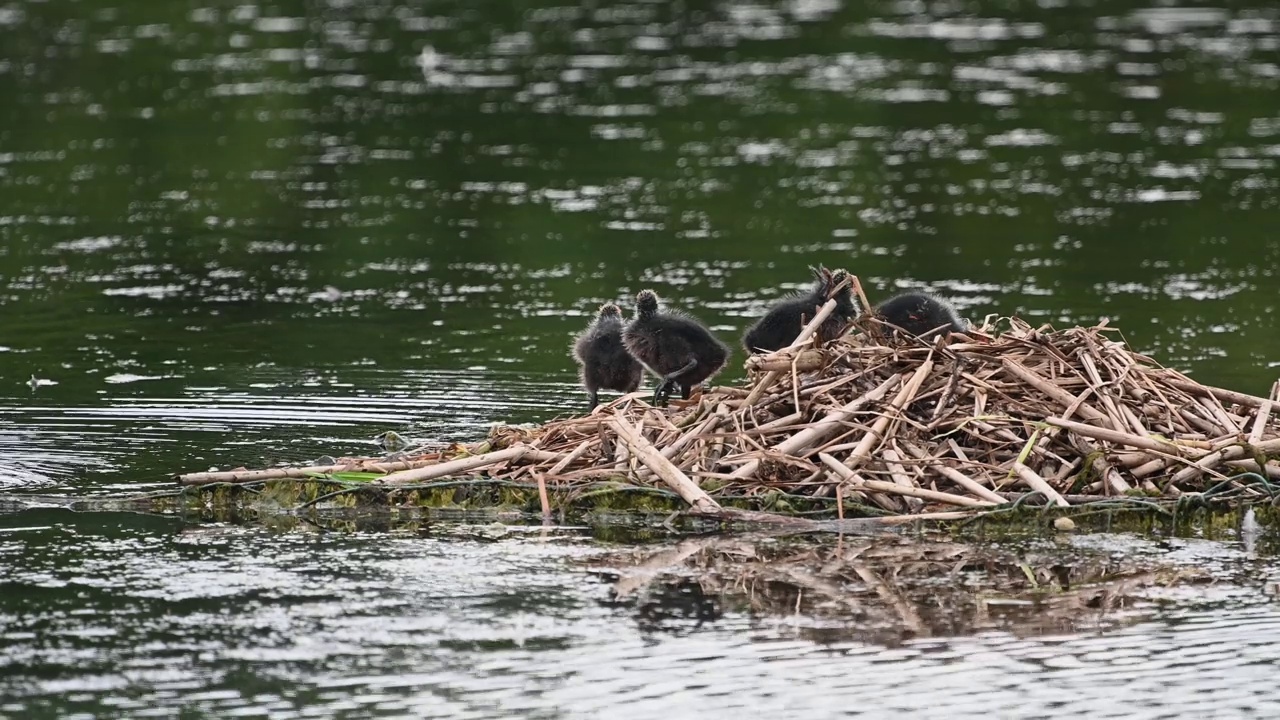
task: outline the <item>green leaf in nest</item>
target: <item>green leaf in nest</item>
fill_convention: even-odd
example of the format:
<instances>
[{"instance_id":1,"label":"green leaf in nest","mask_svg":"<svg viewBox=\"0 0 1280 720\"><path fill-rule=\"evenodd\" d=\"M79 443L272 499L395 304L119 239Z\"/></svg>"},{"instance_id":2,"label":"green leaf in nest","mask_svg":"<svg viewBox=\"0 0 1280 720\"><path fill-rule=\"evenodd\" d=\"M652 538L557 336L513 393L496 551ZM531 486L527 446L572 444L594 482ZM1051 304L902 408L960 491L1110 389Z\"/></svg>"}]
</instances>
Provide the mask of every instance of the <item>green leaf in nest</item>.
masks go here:
<instances>
[{"instance_id":1,"label":"green leaf in nest","mask_svg":"<svg viewBox=\"0 0 1280 720\"><path fill-rule=\"evenodd\" d=\"M348 482L367 482L379 479L385 477L384 473L350 471L348 472L325 473L313 472L306 473L309 477L313 477Z\"/></svg>"}]
</instances>

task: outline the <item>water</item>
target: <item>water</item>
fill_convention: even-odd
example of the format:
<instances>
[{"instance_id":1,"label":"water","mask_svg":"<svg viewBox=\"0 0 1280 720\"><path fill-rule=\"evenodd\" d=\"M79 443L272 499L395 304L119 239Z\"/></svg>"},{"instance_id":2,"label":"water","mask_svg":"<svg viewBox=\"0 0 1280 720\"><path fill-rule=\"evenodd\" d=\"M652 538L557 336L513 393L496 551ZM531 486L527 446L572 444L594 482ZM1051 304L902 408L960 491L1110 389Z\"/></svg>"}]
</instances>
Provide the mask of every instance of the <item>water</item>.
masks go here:
<instances>
[{"instance_id":1,"label":"water","mask_svg":"<svg viewBox=\"0 0 1280 720\"><path fill-rule=\"evenodd\" d=\"M3 519L0 559L10 569L0 602L3 714L13 717L628 717L685 716L692 706L708 717L844 715L874 717L902 711L921 717L1066 717L1085 711L1107 717L1266 717L1280 701L1274 682L1275 561L1203 540L1152 542L1094 537L993 546L950 544L918 554L919 540L892 537L833 540L714 539L620 550L573 531L517 530L507 538L478 542L464 529L403 528L395 532L280 532L258 527L189 526L176 519L46 511ZM1044 584L1063 578L1109 581L1105 595L1051 591L1038 602L994 589L1027 584L1015 562L1027 564ZM1191 574L1216 584L1142 588L1133 578L1151 566ZM750 561L756 552L765 558L800 556L823 559L794 567Z\"/></svg>"},{"instance_id":2,"label":"water","mask_svg":"<svg viewBox=\"0 0 1280 720\"><path fill-rule=\"evenodd\" d=\"M1217 7L1120 2L866 2L521 4L485 7L429 2L57 2L0 4L0 323L0 491L78 495L157 487L175 470L264 465L374 449L373 436L389 428L419 440L474 440L493 422L534 422L581 408L567 345L596 305L651 286L732 340L771 299L804 284L809 263L850 267L877 298L908 287L945 291L972 318L999 312L1064 326L1109 318L1137 348L1209 382L1263 394L1280 373L1275 292L1280 116L1276 111L1280 11L1263 2ZM608 547L577 532L491 542L454 536L209 526L131 515L91 516L36 510L5 516L1 714L21 716L188 714L527 716L737 712L778 707L803 715L980 706L1006 715L1259 716L1275 699L1258 673L1278 632L1264 562L1227 543L1199 551L1227 590L1174 595L1133 625L1068 628L1051 641L962 626L892 650L864 625L829 644L745 607L657 634L636 629L633 607L601 603L609 584L581 567Z\"/></svg>"}]
</instances>

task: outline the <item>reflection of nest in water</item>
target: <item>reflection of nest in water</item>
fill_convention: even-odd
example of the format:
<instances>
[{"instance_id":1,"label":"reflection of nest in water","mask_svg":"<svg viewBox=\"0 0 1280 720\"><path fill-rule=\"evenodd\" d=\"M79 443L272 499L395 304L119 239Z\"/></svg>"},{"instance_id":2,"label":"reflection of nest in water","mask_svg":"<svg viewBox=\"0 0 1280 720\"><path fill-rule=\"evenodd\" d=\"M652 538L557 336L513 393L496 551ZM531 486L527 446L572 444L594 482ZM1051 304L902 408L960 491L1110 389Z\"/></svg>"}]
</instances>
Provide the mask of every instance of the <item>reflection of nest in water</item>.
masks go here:
<instances>
[{"instance_id":1,"label":"reflection of nest in water","mask_svg":"<svg viewBox=\"0 0 1280 720\"><path fill-rule=\"evenodd\" d=\"M1161 566L1046 542L1026 550L948 542L927 542L891 536L827 542L725 538L691 540L645 556L611 556L610 565L627 564L614 586L618 601L634 601L642 625L664 630L663 618L705 622L728 610L741 610L760 617L799 617L818 624L824 640L847 637L893 643L907 637L960 635L997 628L1023 635L1070 632L1132 622L1144 615L1138 610L1156 589L1208 581L1208 574L1198 568Z\"/></svg>"}]
</instances>

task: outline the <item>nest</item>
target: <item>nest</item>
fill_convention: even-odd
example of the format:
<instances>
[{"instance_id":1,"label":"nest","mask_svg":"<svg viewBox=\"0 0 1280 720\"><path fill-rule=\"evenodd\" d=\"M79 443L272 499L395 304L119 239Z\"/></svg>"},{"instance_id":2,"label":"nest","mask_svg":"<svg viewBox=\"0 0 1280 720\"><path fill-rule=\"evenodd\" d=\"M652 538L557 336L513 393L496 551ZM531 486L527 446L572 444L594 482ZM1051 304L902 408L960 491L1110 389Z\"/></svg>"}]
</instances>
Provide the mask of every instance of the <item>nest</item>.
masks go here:
<instances>
[{"instance_id":1,"label":"nest","mask_svg":"<svg viewBox=\"0 0 1280 720\"><path fill-rule=\"evenodd\" d=\"M1280 463L1280 419L1272 415L1276 394L1268 399L1204 385L1128 348L1113 327L1035 328L1016 318L1004 320L1001 333L988 324L968 334L924 339L887 331L872 318L862 318L853 332L818 348L810 338L835 304L829 301L790 348L749 358L746 386L714 388L664 409L650 404L646 393L630 393L584 416L555 420L534 428L499 427L485 443L400 461L349 458L330 468L303 468L298 471L357 470L384 474L379 484L417 486L442 478L472 475L538 487L544 512L550 510L546 494L598 482L674 490L696 513L724 516L734 501L774 494L828 503L840 518L878 516L925 518L963 517L1022 501L1065 507L1120 497L1176 500L1190 496L1274 499ZM181 475L184 485L290 476L289 469Z\"/></svg>"},{"instance_id":2,"label":"nest","mask_svg":"<svg viewBox=\"0 0 1280 720\"><path fill-rule=\"evenodd\" d=\"M557 421L530 432L527 445L557 457L526 466L552 484L600 474L641 482L682 477L723 494L749 494L779 489L794 495L826 496L875 506L894 514L914 514L942 508L990 508L1031 490L1057 506L1134 493L1169 498L1206 491L1245 472L1279 477L1280 427L1269 400L1205 386L1132 351L1104 326L1053 331L1012 320L1010 329L986 342L929 343L869 332L841 339L822 349L793 349L751 359L753 376L747 389L717 388L673 412L651 407L642 396L629 395L587 417Z\"/></svg>"}]
</instances>

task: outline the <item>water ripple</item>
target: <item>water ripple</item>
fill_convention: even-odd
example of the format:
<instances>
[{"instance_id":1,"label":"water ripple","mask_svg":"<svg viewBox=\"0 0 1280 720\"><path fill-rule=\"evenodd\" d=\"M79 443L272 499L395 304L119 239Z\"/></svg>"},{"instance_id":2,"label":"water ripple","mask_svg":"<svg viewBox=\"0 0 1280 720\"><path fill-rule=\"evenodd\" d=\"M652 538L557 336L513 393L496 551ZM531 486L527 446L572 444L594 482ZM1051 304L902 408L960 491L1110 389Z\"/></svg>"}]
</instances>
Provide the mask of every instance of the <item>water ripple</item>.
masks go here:
<instances>
[{"instance_id":1,"label":"water ripple","mask_svg":"<svg viewBox=\"0 0 1280 720\"><path fill-rule=\"evenodd\" d=\"M243 528L137 529L32 511L0 530L0 559L11 559L23 543L70 531L81 540L76 548L55 544L11 573L8 583L40 593L43 614L15 614L11 592L0 600L5 642L0 652L7 712L67 707L109 696L118 713L198 707L209 713L296 714L304 706L327 715L501 716L654 717L695 706L710 718L765 713L788 717L839 714L875 717L902 712L915 717L1076 717L1082 712L1120 718L1186 715L1249 717L1280 704L1280 695L1267 680L1280 614L1254 585L1236 585L1219 600L1167 601L1147 608L1148 619L1096 633L1026 636L1000 631L881 644L871 638L824 636L826 624L805 612L763 617L730 610L711 617L648 625L644 616L662 605L603 603L605 587L584 580L574 567L607 559L609 550L561 533L539 542L466 543L427 537L278 533ZM1205 562L1236 578L1260 571L1238 554L1194 543L1179 547L1185 562ZM1104 546L1122 555L1161 556L1160 546L1108 536ZM265 684L286 683L295 689L286 696L248 689L237 679L250 672ZM671 596L666 612L693 611L686 596ZM61 669L58 677L30 675L32 666Z\"/></svg>"}]
</instances>

